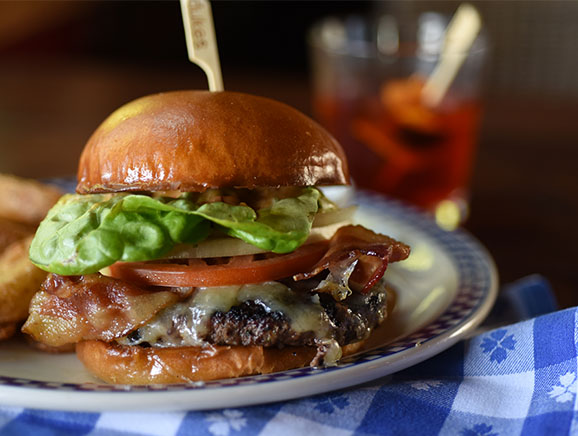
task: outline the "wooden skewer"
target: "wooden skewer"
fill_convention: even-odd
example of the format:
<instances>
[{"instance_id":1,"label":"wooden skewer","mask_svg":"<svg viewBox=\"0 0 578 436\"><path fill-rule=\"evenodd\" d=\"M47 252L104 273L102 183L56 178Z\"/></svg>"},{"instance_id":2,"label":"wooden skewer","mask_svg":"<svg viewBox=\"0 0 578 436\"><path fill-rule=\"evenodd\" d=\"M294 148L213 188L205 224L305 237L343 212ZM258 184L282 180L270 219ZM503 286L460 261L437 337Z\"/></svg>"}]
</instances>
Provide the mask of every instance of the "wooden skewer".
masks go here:
<instances>
[{"instance_id":1,"label":"wooden skewer","mask_svg":"<svg viewBox=\"0 0 578 436\"><path fill-rule=\"evenodd\" d=\"M210 2L207 0L180 0L186 39L188 54L190 61L200 66L207 75L210 91L223 91L224 89L213 20Z\"/></svg>"},{"instance_id":2,"label":"wooden skewer","mask_svg":"<svg viewBox=\"0 0 578 436\"><path fill-rule=\"evenodd\" d=\"M447 28L443 47L439 62L433 72L428 79L422 91L422 101L426 106L434 107L440 104L459 70L464 62L473 43L481 28L481 18L476 8L467 3L460 5Z\"/></svg>"}]
</instances>

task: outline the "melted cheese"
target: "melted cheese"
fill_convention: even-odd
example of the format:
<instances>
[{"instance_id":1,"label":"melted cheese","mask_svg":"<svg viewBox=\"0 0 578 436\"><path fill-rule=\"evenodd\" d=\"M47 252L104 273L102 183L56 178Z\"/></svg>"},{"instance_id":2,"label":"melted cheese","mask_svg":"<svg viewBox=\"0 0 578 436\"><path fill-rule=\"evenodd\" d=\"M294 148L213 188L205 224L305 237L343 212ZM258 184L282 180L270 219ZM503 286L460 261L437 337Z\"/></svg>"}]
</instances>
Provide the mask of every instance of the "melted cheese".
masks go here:
<instances>
[{"instance_id":1,"label":"melted cheese","mask_svg":"<svg viewBox=\"0 0 578 436\"><path fill-rule=\"evenodd\" d=\"M118 342L127 345L135 345L146 342L155 347L178 347L207 345L203 339L206 335L210 317L217 312L228 312L232 307L247 301L255 301L262 305L269 311L282 313L296 332L314 332L316 341L324 346L324 365L331 364L341 358L341 349L332 336L333 327L319 300L317 295L306 296L297 294L279 282L266 282L266 283L235 286L200 288L186 301L174 305L164 310L146 325L138 329L138 335L119 339Z\"/></svg>"}]
</instances>

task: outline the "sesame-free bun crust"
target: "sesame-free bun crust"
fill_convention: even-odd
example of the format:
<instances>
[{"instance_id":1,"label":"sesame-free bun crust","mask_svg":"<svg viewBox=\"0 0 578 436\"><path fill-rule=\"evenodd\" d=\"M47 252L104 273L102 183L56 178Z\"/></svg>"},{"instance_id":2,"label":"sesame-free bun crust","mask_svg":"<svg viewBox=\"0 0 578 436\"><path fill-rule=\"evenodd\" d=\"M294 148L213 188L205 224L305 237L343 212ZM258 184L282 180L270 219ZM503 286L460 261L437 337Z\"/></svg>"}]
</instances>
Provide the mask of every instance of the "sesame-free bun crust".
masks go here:
<instances>
[{"instance_id":1,"label":"sesame-free bun crust","mask_svg":"<svg viewBox=\"0 0 578 436\"><path fill-rule=\"evenodd\" d=\"M331 185L349 184L348 168L343 150L333 137L313 120L287 105L270 99L235 92L177 91L146 96L124 105L109 116L91 136L81 156L79 167L77 193L88 193L126 191L203 191L209 188L235 187L252 189L259 187Z\"/></svg>"},{"instance_id":2,"label":"sesame-free bun crust","mask_svg":"<svg viewBox=\"0 0 578 436\"><path fill-rule=\"evenodd\" d=\"M106 383L139 385L183 383L231 378L282 371L307 366L316 354L316 348L306 347L265 348L260 346L222 346L167 348L145 348L137 346L126 346L98 341L85 341L77 344L76 351L78 357L89 371ZM359 350L363 341L342 347L343 355L352 354Z\"/></svg>"}]
</instances>

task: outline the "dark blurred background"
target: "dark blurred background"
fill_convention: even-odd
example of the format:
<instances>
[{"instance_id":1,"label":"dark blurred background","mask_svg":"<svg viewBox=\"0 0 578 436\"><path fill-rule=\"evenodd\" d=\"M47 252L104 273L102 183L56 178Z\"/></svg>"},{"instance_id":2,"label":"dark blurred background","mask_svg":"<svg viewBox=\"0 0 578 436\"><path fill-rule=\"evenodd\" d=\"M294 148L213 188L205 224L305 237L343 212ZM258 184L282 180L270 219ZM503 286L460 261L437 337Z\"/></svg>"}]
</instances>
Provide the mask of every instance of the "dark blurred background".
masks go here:
<instances>
[{"instance_id":1,"label":"dark blurred background","mask_svg":"<svg viewBox=\"0 0 578 436\"><path fill-rule=\"evenodd\" d=\"M578 151L578 55L578 1L537 1L473 2L480 9L491 44L491 62L484 89L485 113L472 183L471 217L465 226L492 251L504 283L531 273L541 273L551 280L562 306L578 305ZM0 171L38 178L73 175L82 146L96 126L116 107L141 95L165 90L207 87L203 72L187 60L179 3L175 1L142 2L2 1L0 5ZM311 114L306 35L311 25L323 16L356 13L378 13L389 9L410 13L429 9L452 13L459 3L444 1L354 2L214 1L213 10L226 89L249 92L279 99Z\"/></svg>"}]
</instances>

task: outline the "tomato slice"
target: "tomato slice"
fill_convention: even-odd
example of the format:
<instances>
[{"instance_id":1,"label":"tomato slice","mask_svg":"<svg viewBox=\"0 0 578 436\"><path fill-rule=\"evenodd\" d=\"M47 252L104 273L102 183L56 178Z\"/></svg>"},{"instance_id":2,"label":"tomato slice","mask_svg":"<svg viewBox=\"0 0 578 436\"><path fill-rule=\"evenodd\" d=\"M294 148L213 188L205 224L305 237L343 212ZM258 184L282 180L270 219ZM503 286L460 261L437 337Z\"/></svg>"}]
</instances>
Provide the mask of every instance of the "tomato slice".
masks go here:
<instances>
[{"instance_id":1,"label":"tomato slice","mask_svg":"<svg viewBox=\"0 0 578 436\"><path fill-rule=\"evenodd\" d=\"M326 252L328 247L327 241L306 245L289 254L279 255L274 254L238 256L229 258L211 259L188 259L189 265L170 263L132 262L118 262L109 267L112 276L135 284L149 286L180 287L206 287L258 283L286 278L298 273L310 270L323 256ZM228 263L209 264L216 260Z\"/></svg>"}]
</instances>

